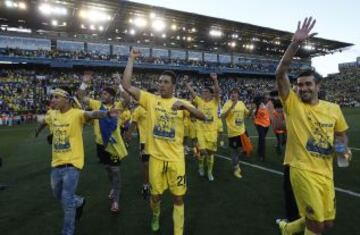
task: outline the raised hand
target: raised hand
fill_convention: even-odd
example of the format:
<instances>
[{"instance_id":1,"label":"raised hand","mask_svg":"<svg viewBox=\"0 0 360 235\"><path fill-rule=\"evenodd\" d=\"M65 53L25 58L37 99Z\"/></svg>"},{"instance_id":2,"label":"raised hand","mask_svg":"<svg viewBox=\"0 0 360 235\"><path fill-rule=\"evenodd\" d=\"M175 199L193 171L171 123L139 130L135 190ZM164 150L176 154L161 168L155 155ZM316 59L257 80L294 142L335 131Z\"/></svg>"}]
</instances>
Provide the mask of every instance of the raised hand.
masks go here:
<instances>
[{"instance_id":1,"label":"raised hand","mask_svg":"<svg viewBox=\"0 0 360 235\"><path fill-rule=\"evenodd\" d=\"M301 25L301 21L298 22L297 30L296 31L293 36L292 40L293 42L302 43L306 40L315 36L318 33L310 33L314 26L315 26L316 20L311 17L309 18L305 18L305 19Z\"/></svg>"},{"instance_id":2,"label":"raised hand","mask_svg":"<svg viewBox=\"0 0 360 235\"><path fill-rule=\"evenodd\" d=\"M83 82L88 84L89 82L90 84L92 79L93 73L92 71L85 71L83 77Z\"/></svg>"},{"instance_id":3,"label":"raised hand","mask_svg":"<svg viewBox=\"0 0 360 235\"><path fill-rule=\"evenodd\" d=\"M173 104L172 109L173 110L180 110L184 109L184 103L178 100Z\"/></svg>"},{"instance_id":4,"label":"raised hand","mask_svg":"<svg viewBox=\"0 0 360 235\"><path fill-rule=\"evenodd\" d=\"M210 72L210 77L213 81L216 80L217 80L217 74L213 72L211 74Z\"/></svg>"},{"instance_id":5,"label":"raised hand","mask_svg":"<svg viewBox=\"0 0 360 235\"><path fill-rule=\"evenodd\" d=\"M188 76L189 75L184 75L184 83L189 86L192 86L192 80L191 82Z\"/></svg>"},{"instance_id":6,"label":"raised hand","mask_svg":"<svg viewBox=\"0 0 360 235\"><path fill-rule=\"evenodd\" d=\"M139 50L132 48L130 53L130 57L133 59L135 59L141 56L141 54Z\"/></svg>"}]
</instances>

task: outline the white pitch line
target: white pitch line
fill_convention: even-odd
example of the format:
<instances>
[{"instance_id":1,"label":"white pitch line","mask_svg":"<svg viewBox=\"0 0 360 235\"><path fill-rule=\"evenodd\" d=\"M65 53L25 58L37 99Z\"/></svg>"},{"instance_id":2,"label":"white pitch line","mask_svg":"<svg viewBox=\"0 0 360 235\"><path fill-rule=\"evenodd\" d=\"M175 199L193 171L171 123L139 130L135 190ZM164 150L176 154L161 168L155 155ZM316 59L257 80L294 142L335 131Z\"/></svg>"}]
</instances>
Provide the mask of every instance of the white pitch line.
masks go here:
<instances>
[{"instance_id":1,"label":"white pitch line","mask_svg":"<svg viewBox=\"0 0 360 235\"><path fill-rule=\"evenodd\" d=\"M240 161L241 164L249 166L255 168L272 173L278 175L283 175L283 172L279 171L264 167L255 164L247 163L249 162ZM351 196L357 197L360 198L360 193L354 192L350 190L340 188L336 187L335 186L335 190L342 193L347 194ZM215 154L215 156L230 161L232 160L230 158L219 154Z\"/></svg>"}]
</instances>

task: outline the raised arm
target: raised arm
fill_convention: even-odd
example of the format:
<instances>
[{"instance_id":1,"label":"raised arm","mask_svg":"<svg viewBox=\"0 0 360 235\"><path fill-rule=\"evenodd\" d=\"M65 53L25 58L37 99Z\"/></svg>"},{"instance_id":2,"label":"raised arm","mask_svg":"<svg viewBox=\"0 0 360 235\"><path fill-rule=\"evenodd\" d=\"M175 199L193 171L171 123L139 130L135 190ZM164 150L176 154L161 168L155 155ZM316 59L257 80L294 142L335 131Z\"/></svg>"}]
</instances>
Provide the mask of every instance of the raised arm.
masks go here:
<instances>
[{"instance_id":1,"label":"raised arm","mask_svg":"<svg viewBox=\"0 0 360 235\"><path fill-rule=\"evenodd\" d=\"M229 109L225 111L225 112L221 114L221 118L226 118L230 113L232 109L236 106L237 102L236 100L236 102L232 102L232 104L229 108Z\"/></svg>"},{"instance_id":2,"label":"raised arm","mask_svg":"<svg viewBox=\"0 0 360 235\"><path fill-rule=\"evenodd\" d=\"M185 74L184 79L185 85L187 89L188 89L194 99L197 95L193 88L192 87L193 84L192 83L189 79L190 78L186 75Z\"/></svg>"},{"instance_id":3,"label":"raised arm","mask_svg":"<svg viewBox=\"0 0 360 235\"><path fill-rule=\"evenodd\" d=\"M306 40L316 35L318 33L310 33L316 22L315 18L314 21L311 16L310 18L305 18L301 26L301 22L299 20L297 29L293 36L292 41L285 52L276 70L276 82L278 89L280 97L284 100L287 98L291 88L291 85L288 76L288 71L293 58L298 50L301 44Z\"/></svg>"},{"instance_id":4,"label":"raised arm","mask_svg":"<svg viewBox=\"0 0 360 235\"><path fill-rule=\"evenodd\" d=\"M123 100L123 102L124 106L128 106L130 102L130 96L126 91L123 86L123 82L119 73L115 73L112 75L113 79L115 79L118 85L118 88L120 92L120 96Z\"/></svg>"},{"instance_id":5,"label":"raised arm","mask_svg":"<svg viewBox=\"0 0 360 235\"><path fill-rule=\"evenodd\" d=\"M206 116L200 111L191 105L189 105L179 100L175 102L172 107L173 110L187 110L191 115L200 120L205 120L206 118Z\"/></svg>"},{"instance_id":6,"label":"raised arm","mask_svg":"<svg viewBox=\"0 0 360 235\"><path fill-rule=\"evenodd\" d=\"M133 67L135 59L139 56L140 56L140 53L137 51L133 49L132 49L130 53L126 67L124 73L122 81L122 85L125 90L132 96L137 100L139 100L140 96L140 89L131 85L131 79L133 72Z\"/></svg>"},{"instance_id":7,"label":"raised arm","mask_svg":"<svg viewBox=\"0 0 360 235\"><path fill-rule=\"evenodd\" d=\"M213 81L214 85L214 95L215 99L220 99L220 95L219 97L220 91L220 87L218 81L218 77L216 73L210 73L210 77Z\"/></svg>"},{"instance_id":8,"label":"raised arm","mask_svg":"<svg viewBox=\"0 0 360 235\"><path fill-rule=\"evenodd\" d=\"M86 121L88 121L92 119L112 118L116 118L120 116L121 110L119 109L111 109L107 111L98 110L94 111L85 111L84 114Z\"/></svg>"},{"instance_id":9,"label":"raised arm","mask_svg":"<svg viewBox=\"0 0 360 235\"><path fill-rule=\"evenodd\" d=\"M81 82L79 89L78 87L77 96L79 99L79 101L87 106L89 105L90 98L88 97L87 96L87 91L86 91L88 87L89 87L92 80L92 74L94 74L90 71L85 71L83 77L82 84Z\"/></svg>"}]
</instances>

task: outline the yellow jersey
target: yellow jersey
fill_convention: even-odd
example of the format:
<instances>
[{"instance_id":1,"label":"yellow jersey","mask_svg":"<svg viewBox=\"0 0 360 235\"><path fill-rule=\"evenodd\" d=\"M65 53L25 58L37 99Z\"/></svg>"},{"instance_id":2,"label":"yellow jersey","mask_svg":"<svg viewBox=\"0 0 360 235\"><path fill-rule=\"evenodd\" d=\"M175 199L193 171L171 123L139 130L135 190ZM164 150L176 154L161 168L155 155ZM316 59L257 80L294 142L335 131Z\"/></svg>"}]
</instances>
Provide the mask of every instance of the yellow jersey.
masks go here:
<instances>
[{"instance_id":1,"label":"yellow jersey","mask_svg":"<svg viewBox=\"0 0 360 235\"><path fill-rule=\"evenodd\" d=\"M120 125L121 127L125 127L125 124L130 121L132 116L130 111L129 109L125 109L120 115Z\"/></svg>"},{"instance_id":2,"label":"yellow jersey","mask_svg":"<svg viewBox=\"0 0 360 235\"><path fill-rule=\"evenodd\" d=\"M83 110L71 108L71 109L64 113L62 113L58 110L54 110L51 116L49 121L52 128L53 137L52 150L52 159L51 166L54 167L65 164L71 164L80 169L82 169L84 164L84 152L82 132L83 130L83 126L86 121Z\"/></svg>"},{"instance_id":3,"label":"yellow jersey","mask_svg":"<svg viewBox=\"0 0 360 235\"><path fill-rule=\"evenodd\" d=\"M172 106L176 101L180 100L174 97L170 98L161 98L160 96L154 95L144 91L141 91L140 96L139 103L147 112L147 116L146 141L145 150L153 157L160 160L172 162L177 162L184 161L184 148L183 144L184 134L185 119L189 117L189 112L184 110L172 110ZM181 101L190 105L187 101L181 100Z\"/></svg>"},{"instance_id":4,"label":"yellow jersey","mask_svg":"<svg viewBox=\"0 0 360 235\"><path fill-rule=\"evenodd\" d=\"M217 125L218 123L217 127L218 125L218 132L221 133L224 131L223 127L223 123L221 118L218 118Z\"/></svg>"},{"instance_id":5,"label":"yellow jersey","mask_svg":"<svg viewBox=\"0 0 360 235\"><path fill-rule=\"evenodd\" d=\"M206 116L206 120L204 121L197 121L197 126L199 131L202 132L217 132L218 128L218 116L217 111L218 113L219 100L215 98L209 101L204 100L198 96L197 95L193 101L193 102L202 113Z\"/></svg>"},{"instance_id":6,"label":"yellow jersey","mask_svg":"<svg viewBox=\"0 0 360 235\"><path fill-rule=\"evenodd\" d=\"M233 108L225 119L227 128L228 137L233 137L241 135L246 131L245 125L244 121L246 116L249 114L249 110L247 109L245 105L242 101L238 101L234 108ZM226 113L230 108L232 106L233 102L232 100L228 100L224 105L222 111L222 113Z\"/></svg>"},{"instance_id":7,"label":"yellow jersey","mask_svg":"<svg viewBox=\"0 0 360 235\"><path fill-rule=\"evenodd\" d=\"M136 122L138 130L139 135L140 143L145 144L145 138L147 122L146 123L147 114L146 110L141 106L139 104L134 110L132 114L132 121Z\"/></svg>"},{"instance_id":8,"label":"yellow jersey","mask_svg":"<svg viewBox=\"0 0 360 235\"><path fill-rule=\"evenodd\" d=\"M342 132L347 130L348 126L340 108L337 104L331 103L320 99L318 104L314 105L303 103L293 90L291 90L286 100L282 100L286 117L286 123L288 134L285 155L285 164L287 163L292 167L310 171L324 176L329 178L333 178L333 164L332 162L334 153L333 148L334 136L334 132Z\"/></svg>"},{"instance_id":9,"label":"yellow jersey","mask_svg":"<svg viewBox=\"0 0 360 235\"><path fill-rule=\"evenodd\" d=\"M106 110L113 108L124 110L123 105L121 101L117 102L116 102L112 105L106 105L102 103L102 102L98 100L90 99L89 102L89 108L92 110L100 110L102 104ZM102 135L101 134L99 124L99 120L95 119L93 122L94 129L95 141L98 144L103 145ZM118 121L118 127L116 128L119 128L119 122L121 121Z\"/></svg>"},{"instance_id":10,"label":"yellow jersey","mask_svg":"<svg viewBox=\"0 0 360 235\"><path fill-rule=\"evenodd\" d=\"M51 126L52 115L54 115L55 111L54 109L49 109L46 114L45 117L44 121L46 121L44 122L48 125L49 131L52 135L52 124Z\"/></svg>"}]
</instances>

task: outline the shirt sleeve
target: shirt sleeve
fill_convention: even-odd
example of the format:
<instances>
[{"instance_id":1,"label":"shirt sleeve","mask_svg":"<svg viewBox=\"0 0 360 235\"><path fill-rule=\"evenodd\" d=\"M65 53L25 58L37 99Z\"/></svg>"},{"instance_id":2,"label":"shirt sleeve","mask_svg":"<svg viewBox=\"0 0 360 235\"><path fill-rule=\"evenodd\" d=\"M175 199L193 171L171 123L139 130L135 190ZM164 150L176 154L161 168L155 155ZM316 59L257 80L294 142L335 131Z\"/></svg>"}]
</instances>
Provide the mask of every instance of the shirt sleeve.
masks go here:
<instances>
[{"instance_id":1,"label":"shirt sleeve","mask_svg":"<svg viewBox=\"0 0 360 235\"><path fill-rule=\"evenodd\" d=\"M139 104L146 110L150 109L149 108L149 106L152 100L154 100L155 95L152 94L148 92L141 90L140 91L140 95Z\"/></svg>"},{"instance_id":2,"label":"shirt sleeve","mask_svg":"<svg viewBox=\"0 0 360 235\"><path fill-rule=\"evenodd\" d=\"M84 110L77 109L78 114L79 118L79 121L81 125L82 125L86 123L85 112Z\"/></svg>"},{"instance_id":3,"label":"shirt sleeve","mask_svg":"<svg viewBox=\"0 0 360 235\"><path fill-rule=\"evenodd\" d=\"M193 103L197 106L199 106L200 102L201 104L202 99L198 96L197 96L193 99Z\"/></svg>"},{"instance_id":4,"label":"shirt sleeve","mask_svg":"<svg viewBox=\"0 0 360 235\"><path fill-rule=\"evenodd\" d=\"M230 104L230 102L226 102L223 106L221 114L223 114L227 112L229 108Z\"/></svg>"},{"instance_id":5,"label":"shirt sleeve","mask_svg":"<svg viewBox=\"0 0 360 235\"><path fill-rule=\"evenodd\" d=\"M345 119L340 107L338 106L340 105L336 105L336 113L337 113L336 117L337 117L335 125L335 131L338 132L343 132L347 130L348 129L348 125Z\"/></svg>"},{"instance_id":6,"label":"shirt sleeve","mask_svg":"<svg viewBox=\"0 0 360 235\"><path fill-rule=\"evenodd\" d=\"M132 115L132 119L134 122L138 122L139 118L139 112L140 114L139 109L140 108L136 108L133 113Z\"/></svg>"},{"instance_id":7,"label":"shirt sleeve","mask_svg":"<svg viewBox=\"0 0 360 235\"><path fill-rule=\"evenodd\" d=\"M97 100L91 99L89 101L89 108L92 110L98 110L100 108L101 104L101 102Z\"/></svg>"},{"instance_id":8,"label":"shirt sleeve","mask_svg":"<svg viewBox=\"0 0 360 235\"><path fill-rule=\"evenodd\" d=\"M300 101L298 97L295 92L291 89L286 99L284 101L280 96L280 99L283 105L284 110L286 114L290 114L295 107L300 103Z\"/></svg>"}]
</instances>

